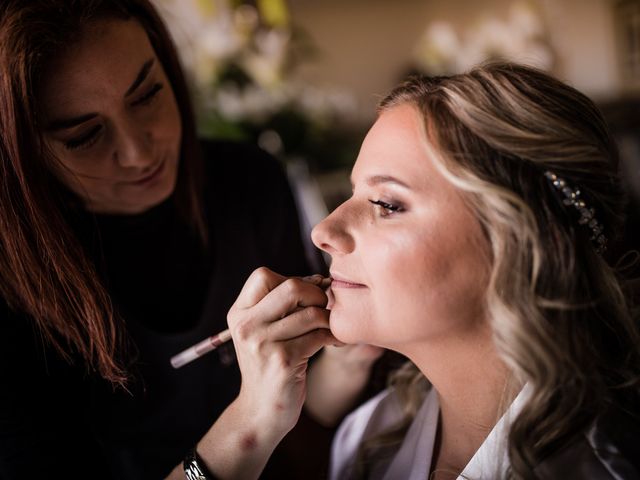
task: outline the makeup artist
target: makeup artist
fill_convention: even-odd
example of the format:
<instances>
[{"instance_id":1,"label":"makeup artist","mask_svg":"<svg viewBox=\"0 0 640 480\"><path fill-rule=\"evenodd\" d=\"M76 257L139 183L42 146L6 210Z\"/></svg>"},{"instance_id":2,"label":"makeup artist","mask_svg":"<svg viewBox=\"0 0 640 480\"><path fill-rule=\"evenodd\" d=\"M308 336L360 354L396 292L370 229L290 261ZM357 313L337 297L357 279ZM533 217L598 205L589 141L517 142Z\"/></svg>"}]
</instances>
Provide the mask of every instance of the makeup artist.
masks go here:
<instances>
[{"instance_id":1,"label":"makeup artist","mask_svg":"<svg viewBox=\"0 0 640 480\"><path fill-rule=\"evenodd\" d=\"M336 342L327 329L326 295L313 281L295 280L268 287L297 307L295 312L280 312L287 330L243 331L241 318L250 312L251 290L237 301L250 302L231 316L243 342L254 342L256 357L239 359L247 376L240 395L240 372L232 342L176 371L169 364L170 357L204 338L227 328L227 313L250 273L261 264L287 275L310 275L299 234L296 211L285 176L270 156L248 146L198 141L185 83L172 42L151 4L145 0L4 0L0 6L0 428L0 478L162 479L186 458L188 468L196 443L201 454L225 447L244 423L254 421L252 408L281 400L266 395L263 383L296 380L282 391L294 396L306 378L307 359L325 345ZM304 414L294 429L301 406L288 403L283 413L272 415L273 435L283 436L292 428L265 469L264 477L311 478L321 474L332 431ZM332 392L332 398L309 396L310 410L328 426L338 420L361 390L377 352L355 352L333 348L312 366L313 392ZM349 381L325 391L321 384L329 379L324 368ZM247 451L260 447L260 438L248 434L237 445ZM244 463L248 474L261 471L260 461ZM293 331L303 339L298 342L283 341ZM315 440L307 449L300 439L302 434ZM338 374L337 365L349 369L349 376ZM292 447L305 450L303 455L291 454ZM177 468L173 478L185 477Z\"/></svg>"}]
</instances>

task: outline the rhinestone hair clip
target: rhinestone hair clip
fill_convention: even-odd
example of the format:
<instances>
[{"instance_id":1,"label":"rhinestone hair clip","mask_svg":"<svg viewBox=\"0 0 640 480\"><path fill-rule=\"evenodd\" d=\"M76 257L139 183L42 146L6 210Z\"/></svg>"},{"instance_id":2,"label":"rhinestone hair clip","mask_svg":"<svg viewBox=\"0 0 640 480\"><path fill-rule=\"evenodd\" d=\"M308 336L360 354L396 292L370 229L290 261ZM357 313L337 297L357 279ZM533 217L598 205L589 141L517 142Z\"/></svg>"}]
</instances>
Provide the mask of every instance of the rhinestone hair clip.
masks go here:
<instances>
[{"instance_id":1,"label":"rhinestone hair clip","mask_svg":"<svg viewBox=\"0 0 640 480\"><path fill-rule=\"evenodd\" d=\"M545 176L550 181L554 188L564 195L562 199L563 204L567 206L573 205L580 214L578 224L588 226L592 232L590 239L595 245L597 253L603 253L606 249L607 239L603 233L603 227L595 217L595 210L587 206L584 200L580 198L580 190L569 186L566 181L550 171L546 171Z\"/></svg>"}]
</instances>

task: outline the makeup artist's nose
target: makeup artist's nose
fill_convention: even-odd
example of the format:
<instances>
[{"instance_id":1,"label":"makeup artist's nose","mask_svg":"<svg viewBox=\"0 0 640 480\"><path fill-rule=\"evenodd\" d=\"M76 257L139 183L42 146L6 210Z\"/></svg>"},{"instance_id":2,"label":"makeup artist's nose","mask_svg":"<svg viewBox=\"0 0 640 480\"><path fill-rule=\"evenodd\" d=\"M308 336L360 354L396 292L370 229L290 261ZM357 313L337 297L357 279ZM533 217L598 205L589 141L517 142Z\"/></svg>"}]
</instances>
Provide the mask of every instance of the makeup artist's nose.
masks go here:
<instances>
[{"instance_id":1,"label":"makeup artist's nose","mask_svg":"<svg viewBox=\"0 0 640 480\"><path fill-rule=\"evenodd\" d=\"M314 227L311 234L312 242L319 248L333 256L353 252L355 245L354 239L348 231L347 227L348 225L347 204L346 202L341 205L325 219Z\"/></svg>"},{"instance_id":2,"label":"makeup artist's nose","mask_svg":"<svg viewBox=\"0 0 640 480\"><path fill-rule=\"evenodd\" d=\"M133 167L143 169L154 164L155 160L153 154L153 142L152 135L143 128L133 125L125 131L121 133L114 155L119 165L126 168Z\"/></svg>"}]
</instances>

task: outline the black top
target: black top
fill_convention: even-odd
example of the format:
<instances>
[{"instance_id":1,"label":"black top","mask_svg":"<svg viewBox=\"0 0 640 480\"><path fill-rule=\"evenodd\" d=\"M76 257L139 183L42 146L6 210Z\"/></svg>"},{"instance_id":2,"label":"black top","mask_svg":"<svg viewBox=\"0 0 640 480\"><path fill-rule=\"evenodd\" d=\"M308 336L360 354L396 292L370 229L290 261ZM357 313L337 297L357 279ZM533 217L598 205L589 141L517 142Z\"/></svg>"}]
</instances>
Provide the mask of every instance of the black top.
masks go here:
<instances>
[{"instance_id":1,"label":"black top","mask_svg":"<svg viewBox=\"0 0 640 480\"><path fill-rule=\"evenodd\" d=\"M205 206L210 239L207 249L176 212L172 198L138 216L84 215L78 233L93 257L134 344L129 357L134 378L129 393L114 389L101 379L85 374L82 365L70 366L44 344L30 319L11 311L0 301L0 478L75 478L160 479L169 473L238 393L240 376L231 342L177 371L170 366L169 358L192 344L226 328L226 314L251 271L263 264L285 275L309 274L295 208L285 176L277 163L267 155L250 147L227 143L209 143L204 147L206 171Z\"/></svg>"},{"instance_id":2,"label":"black top","mask_svg":"<svg viewBox=\"0 0 640 480\"><path fill-rule=\"evenodd\" d=\"M640 430L640 415L637 398L635 394L632 402L624 401L625 405L609 406L581 431L573 436L555 451L551 453L536 466L535 471L538 478L548 479L579 480L583 479L596 480L640 480L640 445L638 441Z\"/></svg>"}]
</instances>

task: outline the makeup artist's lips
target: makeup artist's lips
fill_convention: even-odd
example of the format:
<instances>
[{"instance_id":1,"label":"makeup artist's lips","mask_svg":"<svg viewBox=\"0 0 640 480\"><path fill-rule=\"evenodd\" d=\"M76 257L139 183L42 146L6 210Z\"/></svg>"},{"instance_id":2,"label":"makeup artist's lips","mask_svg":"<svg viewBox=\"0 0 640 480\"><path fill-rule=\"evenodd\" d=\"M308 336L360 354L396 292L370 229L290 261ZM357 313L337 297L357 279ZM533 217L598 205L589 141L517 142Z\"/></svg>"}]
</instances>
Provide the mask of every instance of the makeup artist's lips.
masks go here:
<instances>
[{"instance_id":1,"label":"makeup artist's lips","mask_svg":"<svg viewBox=\"0 0 640 480\"><path fill-rule=\"evenodd\" d=\"M367 288L366 285L354 282L353 282L338 274L331 272L331 276L332 280L331 284L331 288L348 288L352 289L361 288Z\"/></svg>"},{"instance_id":2,"label":"makeup artist's lips","mask_svg":"<svg viewBox=\"0 0 640 480\"><path fill-rule=\"evenodd\" d=\"M160 164L148 175L138 180L130 182L132 184L138 186L143 186L151 183L155 180L160 177L164 170L165 165L167 160L162 160Z\"/></svg>"}]
</instances>

